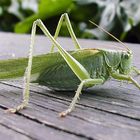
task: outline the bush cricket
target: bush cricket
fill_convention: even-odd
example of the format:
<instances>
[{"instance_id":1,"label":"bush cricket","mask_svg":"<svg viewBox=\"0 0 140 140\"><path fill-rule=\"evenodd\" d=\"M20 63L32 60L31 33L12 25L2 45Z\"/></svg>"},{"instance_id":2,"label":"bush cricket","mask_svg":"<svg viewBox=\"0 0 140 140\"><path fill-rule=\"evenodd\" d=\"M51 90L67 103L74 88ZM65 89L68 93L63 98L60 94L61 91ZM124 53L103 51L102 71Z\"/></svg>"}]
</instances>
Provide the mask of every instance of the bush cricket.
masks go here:
<instances>
[{"instance_id":1,"label":"bush cricket","mask_svg":"<svg viewBox=\"0 0 140 140\"><path fill-rule=\"evenodd\" d=\"M95 85L99 85L103 84L111 77L115 79L120 80L128 81L135 85L136 87L140 89L140 85L133 79L131 75L131 71L134 70L138 75L140 72L137 68L132 66L132 56L133 58L132 52L127 46L115 37L91 21L90 22L97 26L101 30L105 32L111 36L116 40L122 44L124 48L122 50L104 49L82 49L74 33L67 13L64 13L60 18L56 30L54 37L53 37L40 19L38 19L33 23L31 36L31 40L29 52L29 58L22 58L7 60L0 60L0 64L1 68L0 73L0 79L6 79L20 77L24 76L23 102L17 107L8 109L7 111L15 113L15 112L20 110L24 108L28 105L29 99L30 82L35 82L41 85L44 85L48 87L53 90L65 91L74 90L76 91L75 95L68 109L60 113L60 116L63 117L65 116L73 110L77 102L82 90L91 87ZM51 52L50 53L37 56L34 56L34 61L32 64L33 58L33 52L36 29L37 25L43 32L52 42ZM75 46L75 51L68 51L64 50L61 46L56 40L59 34L59 32L63 22L67 23L66 24ZM31 74L37 74L35 81L31 81ZM58 52L54 52L54 47L58 48ZM27 68L26 65L27 61L28 63Z\"/></svg>"}]
</instances>

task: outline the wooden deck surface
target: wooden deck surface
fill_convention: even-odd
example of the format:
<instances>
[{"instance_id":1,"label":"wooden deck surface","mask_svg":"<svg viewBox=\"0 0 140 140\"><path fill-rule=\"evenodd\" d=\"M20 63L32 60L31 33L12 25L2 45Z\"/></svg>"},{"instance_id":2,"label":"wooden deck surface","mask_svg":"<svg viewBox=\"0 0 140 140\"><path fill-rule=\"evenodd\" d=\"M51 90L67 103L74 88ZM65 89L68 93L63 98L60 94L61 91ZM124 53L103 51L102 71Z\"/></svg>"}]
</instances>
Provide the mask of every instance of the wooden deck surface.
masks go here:
<instances>
[{"instance_id":1,"label":"wooden deck surface","mask_svg":"<svg viewBox=\"0 0 140 140\"><path fill-rule=\"evenodd\" d=\"M75 110L69 115L65 118L59 118L58 113L66 109L70 103L74 95L74 92L55 92L50 90L46 87L41 86L33 84L31 84L31 95L29 107L15 114L10 114L4 113L4 110L8 108L17 105L21 101L22 89L23 82L20 80L13 80L9 81L1 81L0 84L0 140L68 140L140 140L140 90L139 90L131 84L123 83L113 80L109 81L103 85L94 87L88 90L81 95L80 101L77 105ZM11 57L11 53L15 54L15 57L24 57L28 55L28 51L30 39L30 35L18 35L7 33L0 33L0 49L1 59L6 59ZM79 40L80 44L84 47L90 48L97 47L104 47L111 48L112 45L118 45L118 43L101 41L87 40ZM50 43L44 36L37 36L36 43L35 54L46 53L49 51ZM140 68L140 45L134 44L127 44L133 50L134 54L134 65ZM71 40L67 38L60 38L59 41L65 49L69 50L73 46ZM135 78L140 84L140 76Z\"/></svg>"}]
</instances>

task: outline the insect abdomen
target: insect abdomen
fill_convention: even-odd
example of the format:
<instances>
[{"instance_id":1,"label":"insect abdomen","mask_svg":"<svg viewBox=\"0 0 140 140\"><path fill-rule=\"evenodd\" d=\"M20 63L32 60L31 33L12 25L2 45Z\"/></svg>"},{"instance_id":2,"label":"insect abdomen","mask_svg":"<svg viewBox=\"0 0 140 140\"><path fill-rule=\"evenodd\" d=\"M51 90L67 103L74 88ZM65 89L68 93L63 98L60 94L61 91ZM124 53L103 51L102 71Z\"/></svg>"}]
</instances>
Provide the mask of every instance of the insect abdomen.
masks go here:
<instances>
[{"instance_id":1,"label":"insect abdomen","mask_svg":"<svg viewBox=\"0 0 140 140\"><path fill-rule=\"evenodd\" d=\"M69 90L76 89L78 84L80 83L80 81L75 75L66 63L62 63L58 65L56 65L46 69L39 77L37 81L39 84L44 85L52 89L57 90L66 90L64 89Z\"/></svg>"},{"instance_id":2,"label":"insect abdomen","mask_svg":"<svg viewBox=\"0 0 140 140\"><path fill-rule=\"evenodd\" d=\"M72 71L65 61L64 60L59 63L57 63L54 65L46 68L40 75L37 80L37 81L39 84L47 86L52 89L57 90L73 90L77 89L77 87L80 83L80 81ZM99 53L93 53L91 56L91 53L83 57L83 55L82 53L80 58L78 55L74 55L74 56L86 69L89 73L91 78L100 78L105 77L103 78L107 79L109 75L107 70L105 66L105 61L103 60L104 58L102 54L102 53L97 52Z\"/></svg>"}]
</instances>

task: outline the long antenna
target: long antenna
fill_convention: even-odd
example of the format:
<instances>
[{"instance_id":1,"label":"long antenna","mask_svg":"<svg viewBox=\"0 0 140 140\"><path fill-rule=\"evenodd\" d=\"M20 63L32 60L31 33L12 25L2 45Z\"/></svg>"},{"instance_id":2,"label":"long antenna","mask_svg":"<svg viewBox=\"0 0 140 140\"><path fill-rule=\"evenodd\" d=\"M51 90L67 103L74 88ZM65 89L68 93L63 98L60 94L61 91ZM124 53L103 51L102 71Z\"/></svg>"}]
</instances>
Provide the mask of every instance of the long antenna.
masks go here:
<instances>
[{"instance_id":1,"label":"long antenna","mask_svg":"<svg viewBox=\"0 0 140 140\"><path fill-rule=\"evenodd\" d=\"M93 22L93 21L90 20L88 21L97 27L102 31L103 31L109 35L113 38L120 43L129 51L131 50L122 42L113 35L100 26Z\"/></svg>"}]
</instances>

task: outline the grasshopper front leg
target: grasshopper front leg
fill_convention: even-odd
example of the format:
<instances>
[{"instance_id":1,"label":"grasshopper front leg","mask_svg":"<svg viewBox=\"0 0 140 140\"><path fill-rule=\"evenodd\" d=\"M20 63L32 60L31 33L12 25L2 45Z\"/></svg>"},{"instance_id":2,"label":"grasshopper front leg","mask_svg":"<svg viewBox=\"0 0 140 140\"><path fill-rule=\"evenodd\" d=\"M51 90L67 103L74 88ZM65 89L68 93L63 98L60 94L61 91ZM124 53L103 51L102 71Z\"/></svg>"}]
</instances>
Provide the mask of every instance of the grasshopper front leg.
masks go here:
<instances>
[{"instance_id":1,"label":"grasshopper front leg","mask_svg":"<svg viewBox=\"0 0 140 140\"><path fill-rule=\"evenodd\" d=\"M140 75L140 70L136 67L131 68L134 69L132 70L136 72L136 74Z\"/></svg>"},{"instance_id":2,"label":"grasshopper front leg","mask_svg":"<svg viewBox=\"0 0 140 140\"><path fill-rule=\"evenodd\" d=\"M111 76L115 79L119 80L123 80L131 82L138 88L140 89L140 84L136 81L130 76L129 75L125 75L117 73L112 73Z\"/></svg>"}]
</instances>

